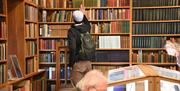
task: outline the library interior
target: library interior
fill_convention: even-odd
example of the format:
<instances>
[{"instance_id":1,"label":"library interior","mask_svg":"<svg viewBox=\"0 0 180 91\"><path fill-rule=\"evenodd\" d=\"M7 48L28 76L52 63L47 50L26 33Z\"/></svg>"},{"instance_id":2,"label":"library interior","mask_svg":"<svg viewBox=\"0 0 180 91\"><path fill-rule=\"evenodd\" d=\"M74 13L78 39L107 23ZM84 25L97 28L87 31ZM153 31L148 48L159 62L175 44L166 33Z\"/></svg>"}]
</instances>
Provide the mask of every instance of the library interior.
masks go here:
<instances>
[{"instance_id":1,"label":"library interior","mask_svg":"<svg viewBox=\"0 0 180 91\"><path fill-rule=\"evenodd\" d=\"M180 0L0 0L0 91L180 91ZM83 53L87 52L93 55L92 61L89 56L85 55L81 58L81 47L84 51ZM81 12L84 16L79 15L75 16L75 11ZM92 43L94 50L87 50L86 46L91 47ZM91 42L85 43L87 38L91 38ZM79 79L81 80L76 83L73 81ZM80 30L88 31L86 33L80 31ZM105 82L104 86L101 82ZM79 21L80 17L83 19Z\"/></svg>"}]
</instances>

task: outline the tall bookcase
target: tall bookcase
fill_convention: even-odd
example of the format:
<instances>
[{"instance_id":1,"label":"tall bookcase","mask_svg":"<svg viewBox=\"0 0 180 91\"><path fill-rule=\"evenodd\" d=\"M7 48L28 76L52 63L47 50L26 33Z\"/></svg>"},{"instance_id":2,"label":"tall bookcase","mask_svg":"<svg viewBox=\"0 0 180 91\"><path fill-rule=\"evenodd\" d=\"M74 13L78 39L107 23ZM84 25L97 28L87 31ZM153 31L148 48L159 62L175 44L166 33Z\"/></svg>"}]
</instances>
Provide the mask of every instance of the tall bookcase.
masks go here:
<instances>
[{"instance_id":1,"label":"tall bookcase","mask_svg":"<svg viewBox=\"0 0 180 91\"><path fill-rule=\"evenodd\" d=\"M97 62L93 62L93 67L102 70L105 68L111 69L118 66L121 65L130 65L131 42L130 44L131 28L131 12L130 14L131 9L129 0L113 0L113 4L111 1L103 2L103 0L51 0L43 1L45 0L40 0L39 5L39 43L39 60L39 64L40 68L44 68L47 69L47 75L49 80L48 82L48 90L52 91L56 88L57 89L63 85L64 82L65 86L70 81L68 73L70 68L67 66L68 62L67 37L67 32L71 25L73 24L72 13L74 10L78 10L81 3L83 3L86 9L87 14L87 18L91 21L92 25L91 32L94 38L96 45L97 54L99 58L96 59ZM60 46L56 45L56 42L60 42ZM121 59L123 55L126 58ZM107 56L109 58L102 58ZM56 84L54 85L49 85L50 84ZM121 62L117 60L123 61ZM118 56L121 55L121 57ZM119 65L115 66L114 65Z\"/></svg>"},{"instance_id":2,"label":"tall bookcase","mask_svg":"<svg viewBox=\"0 0 180 91\"><path fill-rule=\"evenodd\" d=\"M6 85L7 83L7 78L8 80L7 75L7 66L8 62L7 59L8 49L7 51L8 43L8 32L7 27L8 23L7 18L7 0L0 0L0 88Z\"/></svg>"},{"instance_id":3,"label":"tall bookcase","mask_svg":"<svg viewBox=\"0 0 180 91\"><path fill-rule=\"evenodd\" d=\"M59 88L59 84L62 83L61 86L66 86L64 85L68 82L65 79L65 70L67 67L67 61L64 56L65 56L65 51L59 51L55 49L59 46L59 45L64 46L65 49L67 49L67 32L73 22L69 20L71 16L70 17L70 13L72 13L72 10L76 10L74 9L66 8L66 0L51 0L43 1L45 0L40 0L39 5L39 64L40 68L43 68L47 70L47 75L48 83L47 81L48 86L48 88L47 86L48 91L53 91L58 89ZM60 58L65 60L57 60ZM57 45L56 43L58 42L59 44ZM63 76L59 76L63 74L64 74Z\"/></svg>"},{"instance_id":4,"label":"tall bookcase","mask_svg":"<svg viewBox=\"0 0 180 91\"><path fill-rule=\"evenodd\" d=\"M8 58L10 54L11 55L16 55L22 71L23 75L21 78L13 80L14 81L8 81L8 84L5 85L8 86L13 87L13 89L17 87L17 89L15 90L30 91L31 89L34 91L46 91L45 86L46 88L46 78L45 71L39 70L38 59L39 61L38 55L39 57L38 50L39 41L38 30L38 0L5 0L3 1L7 1L8 23L8 32L9 36L8 37ZM25 82L25 86L18 85L19 83L22 84ZM12 89L8 89L10 90L5 90L8 91L12 91ZM27 87L26 85L27 82Z\"/></svg>"},{"instance_id":5,"label":"tall bookcase","mask_svg":"<svg viewBox=\"0 0 180 91\"><path fill-rule=\"evenodd\" d=\"M9 0L8 3L8 15L9 17L8 21L12 23L9 23L9 36L8 40L9 50L9 55L16 54L19 61L22 71L24 75L30 74L34 72L37 72L38 68L38 46L38 9L38 5L37 1L39 0L26 0L24 1L20 0L12 1L14 0Z\"/></svg>"},{"instance_id":6,"label":"tall bookcase","mask_svg":"<svg viewBox=\"0 0 180 91\"><path fill-rule=\"evenodd\" d=\"M24 33L25 37L25 56L26 70L26 74L32 73L37 71L39 67L38 66L38 0L25 0L24 3L25 21L24 19L25 25L25 29Z\"/></svg>"},{"instance_id":7,"label":"tall bookcase","mask_svg":"<svg viewBox=\"0 0 180 91\"><path fill-rule=\"evenodd\" d=\"M180 25L180 12L179 14L180 10L179 4L180 6L180 1L178 0L158 0L154 1L142 0L133 0L133 13L133 18L132 25L133 23L132 29L133 27L132 34L132 64L147 64L156 65L172 69L177 69L176 58L167 54L164 47L165 44L167 39L172 37L176 37L180 36L180 29L179 31Z\"/></svg>"}]
</instances>

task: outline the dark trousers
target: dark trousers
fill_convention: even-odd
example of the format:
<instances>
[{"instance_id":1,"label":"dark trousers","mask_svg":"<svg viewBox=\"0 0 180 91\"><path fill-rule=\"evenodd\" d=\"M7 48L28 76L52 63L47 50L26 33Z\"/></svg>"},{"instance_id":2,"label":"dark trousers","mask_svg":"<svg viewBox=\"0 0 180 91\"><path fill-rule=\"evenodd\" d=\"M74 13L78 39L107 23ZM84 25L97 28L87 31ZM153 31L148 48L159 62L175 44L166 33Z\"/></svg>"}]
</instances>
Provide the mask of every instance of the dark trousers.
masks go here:
<instances>
[{"instance_id":1,"label":"dark trousers","mask_svg":"<svg viewBox=\"0 0 180 91\"><path fill-rule=\"evenodd\" d=\"M76 63L73 65L72 75L71 73L71 78L75 86L78 82L79 82L88 71L92 70L91 62L89 61L80 61Z\"/></svg>"}]
</instances>

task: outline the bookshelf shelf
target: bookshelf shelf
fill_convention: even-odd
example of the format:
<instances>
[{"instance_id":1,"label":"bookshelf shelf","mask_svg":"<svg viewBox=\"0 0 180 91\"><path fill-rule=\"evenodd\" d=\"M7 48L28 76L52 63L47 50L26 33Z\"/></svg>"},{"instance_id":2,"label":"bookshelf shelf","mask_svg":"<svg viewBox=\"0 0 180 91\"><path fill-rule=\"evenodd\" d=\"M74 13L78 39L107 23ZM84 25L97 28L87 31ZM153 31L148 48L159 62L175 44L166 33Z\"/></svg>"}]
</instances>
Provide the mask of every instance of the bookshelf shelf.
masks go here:
<instances>
[{"instance_id":1,"label":"bookshelf shelf","mask_svg":"<svg viewBox=\"0 0 180 91\"><path fill-rule=\"evenodd\" d=\"M4 64L8 62L7 61L0 60L0 64Z\"/></svg>"},{"instance_id":2,"label":"bookshelf shelf","mask_svg":"<svg viewBox=\"0 0 180 91\"><path fill-rule=\"evenodd\" d=\"M180 22L180 20L158 20L156 21L132 21L132 23L162 23L175 22Z\"/></svg>"},{"instance_id":3,"label":"bookshelf shelf","mask_svg":"<svg viewBox=\"0 0 180 91\"><path fill-rule=\"evenodd\" d=\"M53 25L66 24L73 24L73 22L39 22L39 24L46 24Z\"/></svg>"},{"instance_id":4,"label":"bookshelf shelf","mask_svg":"<svg viewBox=\"0 0 180 91\"><path fill-rule=\"evenodd\" d=\"M139 65L158 65L162 66L167 65L165 66L170 65L177 65L177 63L131 63L135 65L141 64Z\"/></svg>"},{"instance_id":5,"label":"bookshelf shelf","mask_svg":"<svg viewBox=\"0 0 180 91\"><path fill-rule=\"evenodd\" d=\"M25 38L25 40L37 40L37 38Z\"/></svg>"},{"instance_id":6,"label":"bookshelf shelf","mask_svg":"<svg viewBox=\"0 0 180 91\"><path fill-rule=\"evenodd\" d=\"M102 20L88 20L91 22L106 22L119 21L131 21L128 19L104 19Z\"/></svg>"},{"instance_id":7,"label":"bookshelf shelf","mask_svg":"<svg viewBox=\"0 0 180 91\"><path fill-rule=\"evenodd\" d=\"M118 7L85 7L85 9L130 9L130 6L120 6Z\"/></svg>"},{"instance_id":8,"label":"bookshelf shelf","mask_svg":"<svg viewBox=\"0 0 180 91\"><path fill-rule=\"evenodd\" d=\"M30 74L26 75L25 76L25 77L17 79L17 80L10 81L9 80L8 85L13 84L15 84L24 80L29 79L40 74L42 74L46 71L44 70L42 70L38 72L34 72Z\"/></svg>"},{"instance_id":9,"label":"bookshelf shelf","mask_svg":"<svg viewBox=\"0 0 180 91\"><path fill-rule=\"evenodd\" d=\"M91 22L105 22L118 21L131 21L128 19L110 19L104 20L106 19L102 20L88 20ZM39 24L46 24L53 25L66 24L73 24L75 22L39 22Z\"/></svg>"},{"instance_id":10,"label":"bookshelf shelf","mask_svg":"<svg viewBox=\"0 0 180 91\"><path fill-rule=\"evenodd\" d=\"M56 65L56 62L39 62L40 65Z\"/></svg>"},{"instance_id":11,"label":"bookshelf shelf","mask_svg":"<svg viewBox=\"0 0 180 91\"><path fill-rule=\"evenodd\" d=\"M0 38L0 41L7 41L7 38Z\"/></svg>"},{"instance_id":12,"label":"bookshelf shelf","mask_svg":"<svg viewBox=\"0 0 180 91\"><path fill-rule=\"evenodd\" d=\"M25 57L26 59L33 58L38 55L30 55L32 56L27 56Z\"/></svg>"},{"instance_id":13,"label":"bookshelf shelf","mask_svg":"<svg viewBox=\"0 0 180 91\"><path fill-rule=\"evenodd\" d=\"M66 36L53 36L49 37L39 37L39 39L58 39L63 38L64 39L68 37Z\"/></svg>"},{"instance_id":14,"label":"bookshelf shelf","mask_svg":"<svg viewBox=\"0 0 180 91\"><path fill-rule=\"evenodd\" d=\"M25 4L32 6L36 8L37 8L39 7L35 4L31 2L25 1Z\"/></svg>"},{"instance_id":15,"label":"bookshelf shelf","mask_svg":"<svg viewBox=\"0 0 180 91\"><path fill-rule=\"evenodd\" d=\"M106 51L110 50L108 51L117 50L131 50L128 48L96 48L96 50L108 50Z\"/></svg>"},{"instance_id":16,"label":"bookshelf shelf","mask_svg":"<svg viewBox=\"0 0 180 91\"><path fill-rule=\"evenodd\" d=\"M171 37L176 36L180 36L180 34L134 34L131 36L143 36L141 37L146 36L163 36L161 37L166 36L173 36Z\"/></svg>"},{"instance_id":17,"label":"bookshelf shelf","mask_svg":"<svg viewBox=\"0 0 180 91\"><path fill-rule=\"evenodd\" d=\"M122 6L118 7L85 7L85 10L89 9L87 10L92 9L129 9L131 7L129 6ZM38 9L47 10L54 10L52 11L61 10L79 10L79 8L40 8Z\"/></svg>"},{"instance_id":18,"label":"bookshelf shelf","mask_svg":"<svg viewBox=\"0 0 180 91\"><path fill-rule=\"evenodd\" d=\"M37 22L36 21L26 20L24 21L27 23L33 23L37 24Z\"/></svg>"},{"instance_id":19,"label":"bookshelf shelf","mask_svg":"<svg viewBox=\"0 0 180 91\"><path fill-rule=\"evenodd\" d=\"M176 8L180 8L180 6L153 6L151 7L133 7L133 9L163 9Z\"/></svg>"},{"instance_id":20,"label":"bookshelf shelf","mask_svg":"<svg viewBox=\"0 0 180 91\"><path fill-rule=\"evenodd\" d=\"M5 19L6 15L4 14L0 14L0 17L4 17Z\"/></svg>"},{"instance_id":21,"label":"bookshelf shelf","mask_svg":"<svg viewBox=\"0 0 180 91\"><path fill-rule=\"evenodd\" d=\"M91 62L92 65L129 65L129 62Z\"/></svg>"},{"instance_id":22,"label":"bookshelf shelf","mask_svg":"<svg viewBox=\"0 0 180 91\"><path fill-rule=\"evenodd\" d=\"M43 52L55 52L57 50L49 49L42 49L44 50L41 49L38 51Z\"/></svg>"},{"instance_id":23,"label":"bookshelf shelf","mask_svg":"<svg viewBox=\"0 0 180 91\"><path fill-rule=\"evenodd\" d=\"M129 36L130 33L90 33L93 35L113 35L111 36L116 35Z\"/></svg>"},{"instance_id":24,"label":"bookshelf shelf","mask_svg":"<svg viewBox=\"0 0 180 91\"><path fill-rule=\"evenodd\" d=\"M165 50L165 48L132 48L132 50L144 50L148 51L149 49L149 51L156 50Z\"/></svg>"},{"instance_id":25,"label":"bookshelf shelf","mask_svg":"<svg viewBox=\"0 0 180 91\"><path fill-rule=\"evenodd\" d=\"M49 79L46 81L51 82L56 82L56 79Z\"/></svg>"}]
</instances>

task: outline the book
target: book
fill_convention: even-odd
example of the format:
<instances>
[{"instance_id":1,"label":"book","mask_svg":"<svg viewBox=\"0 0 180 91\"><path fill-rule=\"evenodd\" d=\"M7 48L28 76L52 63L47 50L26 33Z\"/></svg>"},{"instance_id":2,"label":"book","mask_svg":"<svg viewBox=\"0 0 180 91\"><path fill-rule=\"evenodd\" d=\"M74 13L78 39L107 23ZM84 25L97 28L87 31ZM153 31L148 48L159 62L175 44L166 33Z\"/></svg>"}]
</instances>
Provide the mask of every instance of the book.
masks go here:
<instances>
[{"instance_id":1,"label":"book","mask_svg":"<svg viewBox=\"0 0 180 91\"><path fill-rule=\"evenodd\" d=\"M13 77L15 77L19 78L23 77L23 74L21 68L19 64L19 62L16 55L9 55L8 65L8 69L11 70Z\"/></svg>"}]
</instances>

